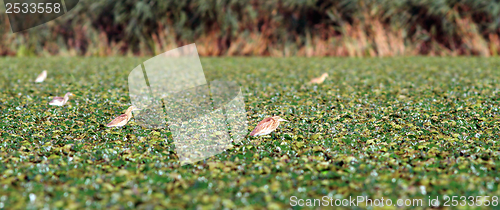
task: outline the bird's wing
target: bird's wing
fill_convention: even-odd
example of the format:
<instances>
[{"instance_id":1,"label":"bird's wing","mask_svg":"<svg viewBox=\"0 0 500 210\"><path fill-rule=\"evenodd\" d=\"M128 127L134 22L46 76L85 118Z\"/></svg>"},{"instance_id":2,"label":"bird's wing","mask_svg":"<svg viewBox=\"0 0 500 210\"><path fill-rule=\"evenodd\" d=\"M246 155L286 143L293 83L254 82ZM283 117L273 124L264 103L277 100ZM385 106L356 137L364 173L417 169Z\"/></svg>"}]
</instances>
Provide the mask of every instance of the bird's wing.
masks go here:
<instances>
[{"instance_id":1,"label":"bird's wing","mask_svg":"<svg viewBox=\"0 0 500 210\"><path fill-rule=\"evenodd\" d=\"M49 102L52 103L57 101L61 101L65 99L62 97L55 97Z\"/></svg>"},{"instance_id":2,"label":"bird's wing","mask_svg":"<svg viewBox=\"0 0 500 210\"><path fill-rule=\"evenodd\" d=\"M273 122L272 118L267 118L258 123L258 124L254 129L254 130L248 135L253 136L260 133L265 130L269 129L270 126L272 126Z\"/></svg>"},{"instance_id":3,"label":"bird's wing","mask_svg":"<svg viewBox=\"0 0 500 210\"><path fill-rule=\"evenodd\" d=\"M119 125L129 120L128 119L128 118L126 114L123 114L119 116L114 119L108 124L107 123L107 127L110 127Z\"/></svg>"},{"instance_id":4,"label":"bird's wing","mask_svg":"<svg viewBox=\"0 0 500 210\"><path fill-rule=\"evenodd\" d=\"M314 78L309 82L312 83L316 83L318 84L323 82L326 78L325 76L321 76L319 77Z\"/></svg>"},{"instance_id":5,"label":"bird's wing","mask_svg":"<svg viewBox=\"0 0 500 210\"><path fill-rule=\"evenodd\" d=\"M46 76L45 72L41 72L43 73L40 73L37 77L35 81L38 82L42 82L46 77Z\"/></svg>"}]
</instances>

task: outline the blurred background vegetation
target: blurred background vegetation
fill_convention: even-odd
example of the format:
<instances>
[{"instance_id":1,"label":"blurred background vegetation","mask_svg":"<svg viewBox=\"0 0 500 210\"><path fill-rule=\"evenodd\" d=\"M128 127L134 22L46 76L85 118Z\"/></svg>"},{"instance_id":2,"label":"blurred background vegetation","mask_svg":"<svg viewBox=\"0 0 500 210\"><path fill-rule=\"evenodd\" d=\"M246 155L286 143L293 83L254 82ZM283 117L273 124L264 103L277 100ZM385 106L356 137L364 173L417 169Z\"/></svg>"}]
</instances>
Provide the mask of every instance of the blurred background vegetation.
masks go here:
<instances>
[{"instance_id":1,"label":"blurred background vegetation","mask_svg":"<svg viewBox=\"0 0 500 210\"><path fill-rule=\"evenodd\" d=\"M500 3L496 0L188 0L184 1L174 0L149 1L133 0L82 0L77 7L66 15L44 25L23 32L12 34L3 3L0 9L0 55L23 56L45 56L52 55L77 56L154 55L187 44L196 42L200 55L209 56L245 56L249 55L268 56L391 56L406 55L432 55L446 56L467 55L494 56L498 54L500 45Z\"/></svg>"}]
</instances>

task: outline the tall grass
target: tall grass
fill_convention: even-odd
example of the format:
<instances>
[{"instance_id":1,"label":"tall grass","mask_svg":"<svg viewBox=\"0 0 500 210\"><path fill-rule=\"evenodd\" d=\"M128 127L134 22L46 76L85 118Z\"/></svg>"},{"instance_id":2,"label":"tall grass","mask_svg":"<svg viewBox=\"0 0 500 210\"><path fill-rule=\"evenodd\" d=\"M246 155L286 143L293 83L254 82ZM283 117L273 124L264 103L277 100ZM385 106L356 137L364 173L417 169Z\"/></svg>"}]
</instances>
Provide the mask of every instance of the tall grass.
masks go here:
<instances>
[{"instance_id":1,"label":"tall grass","mask_svg":"<svg viewBox=\"0 0 500 210\"><path fill-rule=\"evenodd\" d=\"M499 50L500 2L481 0L406 0L402 1L384 0L306 0L302 1L290 0L202 0L180 1L175 0L153 1L127 0L103 0L99 1L81 1L77 7L68 14L48 24L20 33L12 34L6 15L0 16L0 37L0 55L78 55L95 56L130 55L153 55L189 43L195 42L201 55L207 56L234 55L287 56L387 56L410 55L473 55L486 56L497 55Z\"/></svg>"}]
</instances>

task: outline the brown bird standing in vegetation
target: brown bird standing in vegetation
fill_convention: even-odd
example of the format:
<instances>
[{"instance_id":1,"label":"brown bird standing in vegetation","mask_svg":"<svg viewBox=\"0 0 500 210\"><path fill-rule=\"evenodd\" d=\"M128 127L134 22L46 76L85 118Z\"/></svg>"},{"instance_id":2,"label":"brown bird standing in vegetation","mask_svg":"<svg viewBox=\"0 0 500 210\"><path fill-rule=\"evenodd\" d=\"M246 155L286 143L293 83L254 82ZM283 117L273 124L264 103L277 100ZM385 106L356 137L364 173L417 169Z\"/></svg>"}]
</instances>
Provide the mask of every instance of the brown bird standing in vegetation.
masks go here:
<instances>
[{"instance_id":1,"label":"brown bird standing in vegetation","mask_svg":"<svg viewBox=\"0 0 500 210\"><path fill-rule=\"evenodd\" d=\"M249 135L251 136L255 136L266 135L274 131L279 125L281 121L287 121L278 116L274 116L265 119L258 123L258 124L255 128Z\"/></svg>"},{"instance_id":2,"label":"brown bird standing in vegetation","mask_svg":"<svg viewBox=\"0 0 500 210\"><path fill-rule=\"evenodd\" d=\"M323 73L320 77L312 79L309 83L311 84L314 83L319 84L323 83L323 82L326 78L327 76L328 78L328 73Z\"/></svg>"},{"instance_id":3,"label":"brown bird standing in vegetation","mask_svg":"<svg viewBox=\"0 0 500 210\"><path fill-rule=\"evenodd\" d=\"M45 70L43 70L42 73L39 74L35 81L36 83L40 83L44 81L46 79L47 75L47 71Z\"/></svg>"},{"instance_id":4,"label":"brown bird standing in vegetation","mask_svg":"<svg viewBox=\"0 0 500 210\"><path fill-rule=\"evenodd\" d=\"M114 119L108 124L105 126L110 127L120 127L126 125L128 122L132 117L132 111L141 110L136 107L132 105L126 110L125 114L123 114L119 116Z\"/></svg>"},{"instance_id":5,"label":"brown bird standing in vegetation","mask_svg":"<svg viewBox=\"0 0 500 210\"><path fill-rule=\"evenodd\" d=\"M53 100L49 102L49 105L60 106L61 106L65 105L67 101L68 101L70 96L73 96L73 94L69 92L68 92L63 96L65 97L57 97L57 96L52 99Z\"/></svg>"}]
</instances>

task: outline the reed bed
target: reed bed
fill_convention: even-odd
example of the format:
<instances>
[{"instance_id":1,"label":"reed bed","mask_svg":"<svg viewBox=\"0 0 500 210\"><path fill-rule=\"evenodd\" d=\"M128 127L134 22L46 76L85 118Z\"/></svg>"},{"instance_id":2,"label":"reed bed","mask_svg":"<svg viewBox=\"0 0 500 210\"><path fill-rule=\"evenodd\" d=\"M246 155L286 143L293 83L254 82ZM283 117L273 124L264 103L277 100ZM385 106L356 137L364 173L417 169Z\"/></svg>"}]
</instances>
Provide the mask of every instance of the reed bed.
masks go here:
<instances>
[{"instance_id":1,"label":"reed bed","mask_svg":"<svg viewBox=\"0 0 500 210\"><path fill-rule=\"evenodd\" d=\"M499 50L499 28L500 4L493 1L458 0L440 1L428 1L410 0L402 1L380 0L323 0L296 1L292 0L264 0L234 1L198 0L181 2L174 0L154 1L124 0L118 1L105 0L101 1L81 1L77 7L64 16L42 26L20 33L12 34L6 14L0 17L0 55L23 56L37 55L41 56L56 55L108 56L123 55L154 55L195 41L202 56L272 56L277 57L300 56L340 56L359 57L415 55L446 56L469 55L488 56L497 55Z\"/></svg>"}]
</instances>

